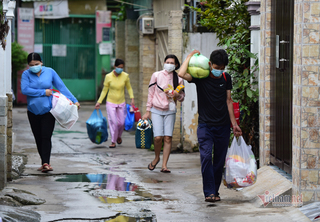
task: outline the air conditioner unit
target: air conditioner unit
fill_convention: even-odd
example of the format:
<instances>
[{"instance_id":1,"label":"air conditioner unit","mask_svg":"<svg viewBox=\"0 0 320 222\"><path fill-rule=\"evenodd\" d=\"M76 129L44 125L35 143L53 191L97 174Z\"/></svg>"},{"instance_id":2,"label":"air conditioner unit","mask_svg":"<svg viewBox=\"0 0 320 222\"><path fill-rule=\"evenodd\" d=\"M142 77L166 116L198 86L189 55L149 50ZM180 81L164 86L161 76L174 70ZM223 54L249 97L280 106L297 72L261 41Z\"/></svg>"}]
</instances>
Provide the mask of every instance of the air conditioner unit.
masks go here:
<instances>
[{"instance_id":1,"label":"air conditioner unit","mask_svg":"<svg viewBox=\"0 0 320 222\"><path fill-rule=\"evenodd\" d=\"M144 17L146 18L142 18L141 21L141 29L140 29L143 35L144 34L153 34L154 32L154 25L153 18L152 18Z\"/></svg>"}]
</instances>

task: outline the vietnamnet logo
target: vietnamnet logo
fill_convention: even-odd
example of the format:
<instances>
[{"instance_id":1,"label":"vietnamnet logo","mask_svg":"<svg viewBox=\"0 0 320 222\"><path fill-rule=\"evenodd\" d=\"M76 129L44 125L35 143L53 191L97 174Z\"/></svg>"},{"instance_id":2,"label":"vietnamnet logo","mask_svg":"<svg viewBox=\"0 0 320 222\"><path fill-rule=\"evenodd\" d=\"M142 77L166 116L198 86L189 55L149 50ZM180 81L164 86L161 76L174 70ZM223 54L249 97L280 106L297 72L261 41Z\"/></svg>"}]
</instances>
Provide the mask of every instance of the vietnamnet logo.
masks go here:
<instances>
[{"instance_id":1,"label":"vietnamnet logo","mask_svg":"<svg viewBox=\"0 0 320 222\"><path fill-rule=\"evenodd\" d=\"M52 12L53 10L53 6L49 4L45 5L40 5L39 7L39 11L42 12Z\"/></svg>"},{"instance_id":2,"label":"vietnamnet logo","mask_svg":"<svg viewBox=\"0 0 320 222\"><path fill-rule=\"evenodd\" d=\"M257 195L260 199L265 207L270 203L275 207L291 207L289 206L299 207L303 206L303 198L302 194L298 195L279 195L280 193L275 194L268 192L270 191L264 191L266 192L262 195Z\"/></svg>"}]
</instances>

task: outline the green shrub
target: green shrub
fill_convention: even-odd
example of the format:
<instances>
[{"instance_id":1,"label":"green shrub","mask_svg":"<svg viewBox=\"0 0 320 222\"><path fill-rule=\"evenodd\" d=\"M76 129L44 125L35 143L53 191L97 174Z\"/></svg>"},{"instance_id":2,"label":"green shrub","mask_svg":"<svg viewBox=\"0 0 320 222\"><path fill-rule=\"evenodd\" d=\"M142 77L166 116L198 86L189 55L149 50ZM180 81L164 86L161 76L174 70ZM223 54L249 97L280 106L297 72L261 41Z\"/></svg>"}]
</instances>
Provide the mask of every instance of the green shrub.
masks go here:
<instances>
[{"instance_id":1,"label":"green shrub","mask_svg":"<svg viewBox=\"0 0 320 222\"><path fill-rule=\"evenodd\" d=\"M16 42L12 42L12 87L14 92L16 93L17 91L17 76L18 71L25 69L25 68L27 65L27 59L28 53L22 49L24 47Z\"/></svg>"},{"instance_id":2,"label":"green shrub","mask_svg":"<svg viewBox=\"0 0 320 222\"><path fill-rule=\"evenodd\" d=\"M13 75L17 75L15 74L20 70L24 69L27 65L27 58L28 54L27 52L23 50L23 46L16 42L12 42L12 71Z\"/></svg>"}]
</instances>

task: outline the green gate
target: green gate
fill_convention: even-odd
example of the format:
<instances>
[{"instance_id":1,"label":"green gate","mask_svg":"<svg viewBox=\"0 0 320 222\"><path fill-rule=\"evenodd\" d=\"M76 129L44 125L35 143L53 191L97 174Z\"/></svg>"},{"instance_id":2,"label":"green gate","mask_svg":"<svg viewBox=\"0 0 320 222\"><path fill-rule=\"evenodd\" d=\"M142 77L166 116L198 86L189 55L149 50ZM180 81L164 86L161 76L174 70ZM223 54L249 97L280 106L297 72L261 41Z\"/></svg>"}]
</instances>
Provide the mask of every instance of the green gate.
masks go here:
<instances>
[{"instance_id":1,"label":"green gate","mask_svg":"<svg viewBox=\"0 0 320 222\"><path fill-rule=\"evenodd\" d=\"M95 24L95 16L89 16L85 17L72 17L60 19L54 19L50 20L46 19L35 19L35 44L39 44L42 45L42 53L38 53L42 56L44 66L53 68L58 74L68 88L79 101L90 100L95 100L96 95L96 72L95 67L96 61ZM52 56L52 45L56 45L66 45L66 55L60 56Z\"/></svg>"}]
</instances>

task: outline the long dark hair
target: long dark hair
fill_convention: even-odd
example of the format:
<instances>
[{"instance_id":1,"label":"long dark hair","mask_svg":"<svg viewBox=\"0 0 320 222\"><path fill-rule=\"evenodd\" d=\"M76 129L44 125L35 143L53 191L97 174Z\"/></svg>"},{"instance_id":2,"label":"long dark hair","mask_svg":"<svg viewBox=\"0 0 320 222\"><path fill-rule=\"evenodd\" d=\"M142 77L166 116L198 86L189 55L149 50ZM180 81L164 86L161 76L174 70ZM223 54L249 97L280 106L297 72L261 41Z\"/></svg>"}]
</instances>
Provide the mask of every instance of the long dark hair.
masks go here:
<instances>
[{"instance_id":1,"label":"long dark hair","mask_svg":"<svg viewBox=\"0 0 320 222\"><path fill-rule=\"evenodd\" d=\"M164 60L165 63L167 59L172 58L175 60L175 64L176 66L175 70L179 69L180 67L180 63L178 59L175 55L171 54L170 54L166 56ZM178 75L176 71L173 71L173 86L175 90L179 84L178 77Z\"/></svg>"}]
</instances>

